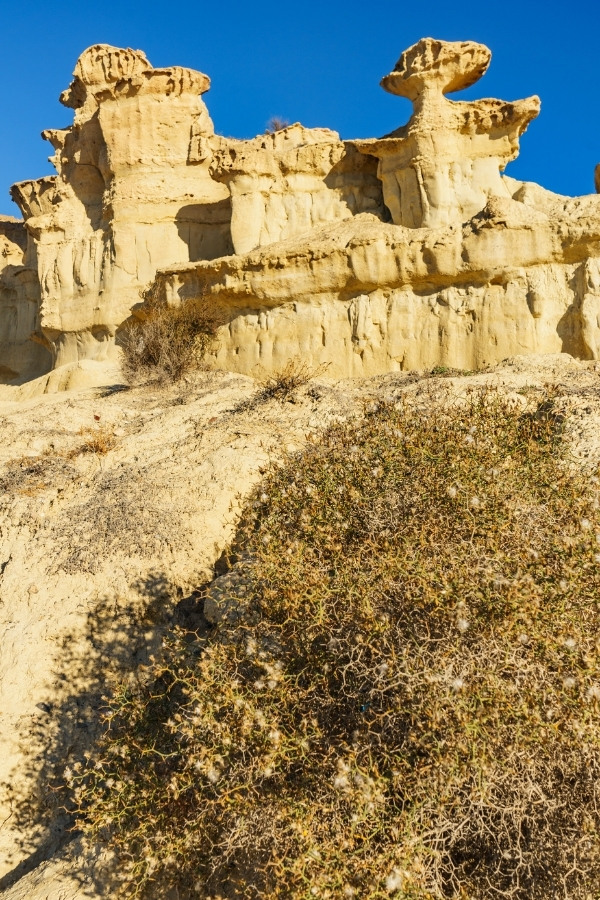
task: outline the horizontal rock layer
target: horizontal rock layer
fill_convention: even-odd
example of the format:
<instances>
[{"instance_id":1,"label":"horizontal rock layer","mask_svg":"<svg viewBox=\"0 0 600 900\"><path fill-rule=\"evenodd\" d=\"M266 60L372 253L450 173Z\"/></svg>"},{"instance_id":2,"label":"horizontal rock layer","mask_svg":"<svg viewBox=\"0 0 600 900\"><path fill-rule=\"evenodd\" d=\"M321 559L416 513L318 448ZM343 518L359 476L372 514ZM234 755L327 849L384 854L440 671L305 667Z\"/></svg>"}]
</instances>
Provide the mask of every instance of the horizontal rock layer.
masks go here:
<instances>
[{"instance_id":1,"label":"horizontal rock layer","mask_svg":"<svg viewBox=\"0 0 600 900\"><path fill-rule=\"evenodd\" d=\"M157 280L165 302L174 305L194 296L209 295L228 320L211 363L249 374L283 367L290 357L298 356L316 366L326 364L331 375L366 375L443 365L474 369L515 354L567 352L583 359L597 358L600 343L600 197L569 200L556 197L552 202L563 210L561 220L516 200L494 200L465 226L435 230L402 228L364 215L318 232L309 246L304 240L291 240L238 257L169 268L158 273ZM526 185L516 189L526 195Z\"/></svg>"}]
</instances>

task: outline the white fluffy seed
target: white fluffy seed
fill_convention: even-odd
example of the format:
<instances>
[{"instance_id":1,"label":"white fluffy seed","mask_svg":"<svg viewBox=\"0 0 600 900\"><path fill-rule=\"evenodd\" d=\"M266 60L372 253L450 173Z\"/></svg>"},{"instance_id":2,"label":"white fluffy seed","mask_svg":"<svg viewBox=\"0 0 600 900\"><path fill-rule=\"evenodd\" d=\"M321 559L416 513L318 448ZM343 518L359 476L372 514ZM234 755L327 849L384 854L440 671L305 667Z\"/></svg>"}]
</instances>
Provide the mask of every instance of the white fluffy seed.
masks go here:
<instances>
[{"instance_id":1,"label":"white fluffy seed","mask_svg":"<svg viewBox=\"0 0 600 900\"><path fill-rule=\"evenodd\" d=\"M404 879L402 872L396 868L387 876L385 883L386 890L390 893L403 889Z\"/></svg>"}]
</instances>

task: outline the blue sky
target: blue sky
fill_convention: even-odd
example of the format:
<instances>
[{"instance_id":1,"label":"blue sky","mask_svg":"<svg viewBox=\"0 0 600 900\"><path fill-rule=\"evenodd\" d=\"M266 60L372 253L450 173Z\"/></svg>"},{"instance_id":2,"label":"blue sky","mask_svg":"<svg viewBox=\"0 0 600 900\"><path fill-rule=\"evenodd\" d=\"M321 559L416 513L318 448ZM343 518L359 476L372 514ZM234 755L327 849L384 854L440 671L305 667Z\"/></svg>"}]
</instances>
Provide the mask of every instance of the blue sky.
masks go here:
<instances>
[{"instance_id":1,"label":"blue sky","mask_svg":"<svg viewBox=\"0 0 600 900\"><path fill-rule=\"evenodd\" d=\"M0 95L0 214L19 214L8 195L9 184L53 171L47 160L52 148L38 137L43 128L68 126L73 114L58 103L58 95L68 84L78 55L90 44L102 42L144 50L154 66L177 64L201 70L212 78L212 89L204 97L219 134L247 138L263 131L271 115L337 130L343 138L378 136L407 121L411 104L385 93L378 85L380 78L392 69L401 51L425 35L451 40L476 40L487 44L494 54L489 72L479 84L454 98L490 96L512 101L536 93L542 97L542 112L523 138L521 157L506 170L513 177L536 181L553 190L568 194L593 193L593 169L600 160L600 2L581 0L567 4L553 0L517 0L452 3L447 0L409 0L405 2L342 0L297 3L269 0L228 0L221 2L134 0L130 2L63 0L56 5L34 0L19 4L0 0L4 12L0 33L3 86Z\"/></svg>"}]
</instances>

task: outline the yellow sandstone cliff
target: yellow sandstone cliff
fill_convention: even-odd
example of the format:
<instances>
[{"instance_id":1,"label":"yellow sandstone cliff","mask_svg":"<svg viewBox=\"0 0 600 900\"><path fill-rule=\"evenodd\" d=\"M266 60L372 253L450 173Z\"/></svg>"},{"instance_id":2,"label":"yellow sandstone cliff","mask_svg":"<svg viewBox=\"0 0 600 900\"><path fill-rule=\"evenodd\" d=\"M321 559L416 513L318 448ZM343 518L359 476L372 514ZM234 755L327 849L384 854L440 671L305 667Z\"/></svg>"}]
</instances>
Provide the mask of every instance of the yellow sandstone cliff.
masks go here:
<instances>
[{"instance_id":1,"label":"yellow sandstone cliff","mask_svg":"<svg viewBox=\"0 0 600 900\"><path fill-rule=\"evenodd\" d=\"M453 101L445 96L475 83L488 67L492 54L482 44L424 39L405 51L381 86L413 102L410 122L379 140L343 141L331 130L292 125L247 141L217 137L202 97L211 83L205 74L177 67L154 70L142 52L99 45L87 49L77 62L74 80L60 101L76 111L72 127L43 133L55 149L56 176L15 185L11 193L23 212L24 223L0 221L0 374L5 382L16 383L83 361L117 360L119 339L149 286L169 305L207 294L226 319L209 365L248 374L273 371L298 355L312 365L328 364L332 375L354 376L444 365L475 369L515 354L566 352L580 359L597 359L600 352L600 196L564 197L502 175L505 165L517 156L520 137L540 109L540 99ZM44 386L69 383L59 377Z\"/></svg>"}]
</instances>

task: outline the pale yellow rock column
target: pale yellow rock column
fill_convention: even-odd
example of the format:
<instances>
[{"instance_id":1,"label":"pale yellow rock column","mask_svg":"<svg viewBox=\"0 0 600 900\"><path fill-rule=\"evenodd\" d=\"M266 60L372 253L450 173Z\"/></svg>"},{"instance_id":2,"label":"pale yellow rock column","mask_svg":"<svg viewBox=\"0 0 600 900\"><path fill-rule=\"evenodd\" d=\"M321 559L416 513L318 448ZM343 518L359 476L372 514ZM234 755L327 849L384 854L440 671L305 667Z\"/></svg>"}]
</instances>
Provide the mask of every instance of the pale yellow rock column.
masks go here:
<instances>
[{"instance_id":1,"label":"pale yellow rock column","mask_svg":"<svg viewBox=\"0 0 600 900\"><path fill-rule=\"evenodd\" d=\"M413 113L407 125L381 139L357 142L358 149L379 159L379 176L383 182L384 199L395 224L416 228L438 228L463 223L482 210L491 196L510 197L501 176L504 166L518 155L518 139L540 108L539 98L533 97L512 103L491 99L468 102L454 102L446 99L445 94L469 87L483 75L489 64L492 54L486 46L472 42L447 42L425 38L403 53L394 70L381 81L382 87L391 93L409 98L413 103Z\"/></svg>"}]
</instances>

